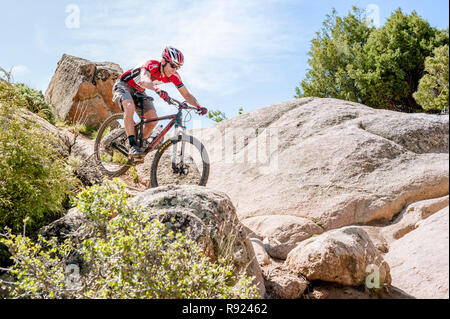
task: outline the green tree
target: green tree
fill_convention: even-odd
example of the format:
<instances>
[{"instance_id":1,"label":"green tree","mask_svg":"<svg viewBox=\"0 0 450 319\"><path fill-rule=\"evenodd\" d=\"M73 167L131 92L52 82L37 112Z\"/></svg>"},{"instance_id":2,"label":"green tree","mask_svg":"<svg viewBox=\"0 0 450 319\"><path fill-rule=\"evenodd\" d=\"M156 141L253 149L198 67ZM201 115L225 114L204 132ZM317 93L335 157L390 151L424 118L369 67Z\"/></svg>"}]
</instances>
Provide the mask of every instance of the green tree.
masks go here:
<instances>
[{"instance_id":1,"label":"green tree","mask_svg":"<svg viewBox=\"0 0 450 319\"><path fill-rule=\"evenodd\" d=\"M424 75L425 58L431 55L434 48L448 42L448 37L442 36L442 32L432 27L414 11L409 16L402 13L401 9L397 9L390 17L382 28L373 31L363 48L356 56L355 61L348 66L348 75L355 80L363 103L376 108L386 108L394 110L409 112L415 112L423 110L413 97L413 93L416 92L420 78Z\"/></svg>"},{"instance_id":2,"label":"green tree","mask_svg":"<svg viewBox=\"0 0 450 319\"><path fill-rule=\"evenodd\" d=\"M27 105L24 97L12 86L8 83L0 83L0 217L0 228L7 226L12 229L15 234L23 229L23 222L24 218L29 218L28 230L33 232L50 220L56 218L64 210L63 204L73 186L74 179L70 168L65 164L64 160L54 146L57 144L53 137L37 124L23 115L21 110Z\"/></svg>"},{"instance_id":3,"label":"green tree","mask_svg":"<svg viewBox=\"0 0 450 319\"><path fill-rule=\"evenodd\" d=\"M448 31L438 30L432 27L414 11L408 16L399 9L392 13L385 25L378 29L368 26L364 11L353 6L353 11L343 18L337 16L334 9L324 22L321 30L312 41L309 63L311 67L308 71L305 78L296 89L296 97L316 96L321 97L329 97L359 102L375 108L384 108L407 112L415 112L423 110L415 100L413 95L417 90L420 78L424 75L426 57L430 56L435 48L449 43Z\"/></svg>"},{"instance_id":4,"label":"green tree","mask_svg":"<svg viewBox=\"0 0 450 319\"><path fill-rule=\"evenodd\" d=\"M354 101L361 101L360 93L355 83L355 80L350 77L347 70L349 65L354 61L356 55L360 55L361 50L374 28L369 26L366 22L366 17L363 10L353 7L351 12L345 17L338 17L335 9L332 10L332 14L327 16L320 31L316 33L316 37L312 41L312 45L309 54L310 57L308 61L311 68L307 72L306 77L296 89L296 97L316 96L317 97L330 97Z\"/></svg>"},{"instance_id":5,"label":"green tree","mask_svg":"<svg viewBox=\"0 0 450 319\"><path fill-rule=\"evenodd\" d=\"M207 115L209 118L216 122L219 122L223 120L227 119L226 114L223 112L219 110L210 110Z\"/></svg>"},{"instance_id":6,"label":"green tree","mask_svg":"<svg viewBox=\"0 0 450 319\"><path fill-rule=\"evenodd\" d=\"M446 109L448 113L449 103L449 45L445 45L437 48L433 51L433 56L427 57L425 61L425 74L420 81L418 90L414 95L415 100L416 98L417 103L421 105L423 109L428 111L433 110L442 110Z\"/></svg>"},{"instance_id":7,"label":"green tree","mask_svg":"<svg viewBox=\"0 0 450 319\"><path fill-rule=\"evenodd\" d=\"M207 116L211 119L216 122L220 122L227 119L227 117L225 113L219 110L211 110L210 112L209 110ZM238 115L239 115L243 114L244 110L243 107L240 107L238 111Z\"/></svg>"}]
</instances>

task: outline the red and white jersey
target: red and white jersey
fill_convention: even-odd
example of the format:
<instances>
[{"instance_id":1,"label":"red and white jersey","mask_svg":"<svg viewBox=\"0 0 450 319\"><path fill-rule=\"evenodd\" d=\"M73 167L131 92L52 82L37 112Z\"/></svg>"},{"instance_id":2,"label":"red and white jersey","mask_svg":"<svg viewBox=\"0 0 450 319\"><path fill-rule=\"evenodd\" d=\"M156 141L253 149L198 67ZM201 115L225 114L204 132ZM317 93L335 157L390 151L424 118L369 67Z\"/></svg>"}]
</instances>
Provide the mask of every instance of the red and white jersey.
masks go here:
<instances>
[{"instance_id":1,"label":"red and white jersey","mask_svg":"<svg viewBox=\"0 0 450 319\"><path fill-rule=\"evenodd\" d=\"M178 88L182 87L183 85L180 75L176 72L171 76L169 78L161 74L160 70L160 66L161 62L154 60L149 60L142 65L127 71L120 77L122 81L126 82L129 85L139 91L143 92L145 89L138 84L139 78L141 76L141 72L142 68L143 68L150 72L150 79L155 86L165 83L172 83Z\"/></svg>"}]
</instances>

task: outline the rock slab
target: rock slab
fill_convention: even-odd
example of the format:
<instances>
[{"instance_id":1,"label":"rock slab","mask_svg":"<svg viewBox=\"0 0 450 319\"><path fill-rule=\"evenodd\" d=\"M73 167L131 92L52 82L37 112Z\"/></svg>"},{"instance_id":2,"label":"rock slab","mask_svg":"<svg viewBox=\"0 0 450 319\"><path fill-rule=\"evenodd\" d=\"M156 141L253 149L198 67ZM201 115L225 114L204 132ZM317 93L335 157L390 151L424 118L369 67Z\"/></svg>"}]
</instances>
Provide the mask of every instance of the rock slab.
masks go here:
<instances>
[{"instance_id":1,"label":"rock slab","mask_svg":"<svg viewBox=\"0 0 450 319\"><path fill-rule=\"evenodd\" d=\"M361 104L336 99L316 98L302 98L268 106L222 121L211 128L194 130L193 134L201 140L208 151L211 163L211 172L207 186L227 193L238 208L240 219L265 215L290 215L316 220L327 230L353 225L382 221L389 221L410 203L445 196L449 191L449 156L448 152L449 132L449 115L408 114L385 110L372 109Z\"/></svg>"},{"instance_id":2,"label":"rock slab","mask_svg":"<svg viewBox=\"0 0 450 319\"><path fill-rule=\"evenodd\" d=\"M391 268L392 280L392 284L413 296L417 298L432 299L449 299L449 210L448 206L419 223L418 227L405 235L391 244L389 252L385 257Z\"/></svg>"}]
</instances>

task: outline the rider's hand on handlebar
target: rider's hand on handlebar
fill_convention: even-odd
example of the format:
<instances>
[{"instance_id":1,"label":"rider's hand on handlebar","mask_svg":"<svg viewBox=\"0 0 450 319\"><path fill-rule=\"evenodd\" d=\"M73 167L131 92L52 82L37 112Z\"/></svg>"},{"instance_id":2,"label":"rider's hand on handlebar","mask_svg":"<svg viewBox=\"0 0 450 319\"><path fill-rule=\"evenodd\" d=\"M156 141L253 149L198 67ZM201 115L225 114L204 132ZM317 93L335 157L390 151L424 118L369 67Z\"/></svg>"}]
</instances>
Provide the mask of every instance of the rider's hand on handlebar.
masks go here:
<instances>
[{"instance_id":1,"label":"rider's hand on handlebar","mask_svg":"<svg viewBox=\"0 0 450 319\"><path fill-rule=\"evenodd\" d=\"M169 103L170 99L170 98L167 92L163 90L157 89L155 91L160 97L160 98Z\"/></svg>"},{"instance_id":2,"label":"rider's hand on handlebar","mask_svg":"<svg viewBox=\"0 0 450 319\"><path fill-rule=\"evenodd\" d=\"M197 108L197 113L203 115L207 114L208 111L207 108L205 108L200 106L198 107Z\"/></svg>"}]
</instances>

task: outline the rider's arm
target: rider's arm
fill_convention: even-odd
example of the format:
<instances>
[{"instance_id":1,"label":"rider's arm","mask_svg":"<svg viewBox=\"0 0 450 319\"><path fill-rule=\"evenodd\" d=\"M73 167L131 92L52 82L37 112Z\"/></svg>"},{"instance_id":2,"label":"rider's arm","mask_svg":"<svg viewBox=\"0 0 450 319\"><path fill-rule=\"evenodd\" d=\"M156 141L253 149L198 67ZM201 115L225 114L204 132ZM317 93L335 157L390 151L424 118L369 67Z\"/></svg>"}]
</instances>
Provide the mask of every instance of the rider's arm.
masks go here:
<instances>
[{"instance_id":1,"label":"rider's arm","mask_svg":"<svg viewBox=\"0 0 450 319\"><path fill-rule=\"evenodd\" d=\"M198 107L202 107L201 106L193 95L187 90L185 86L183 86L179 88L178 89L180 93L184 98L188 104Z\"/></svg>"},{"instance_id":2,"label":"rider's arm","mask_svg":"<svg viewBox=\"0 0 450 319\"><path fill-rule=\"evenodd\" d=\"M147 69L143 68L141 68L141 71L138 78L137 79L137 84L143 88L155 91L156 89L152 82L150 78L150 73Z\"/></svg>"}]
</instances>

